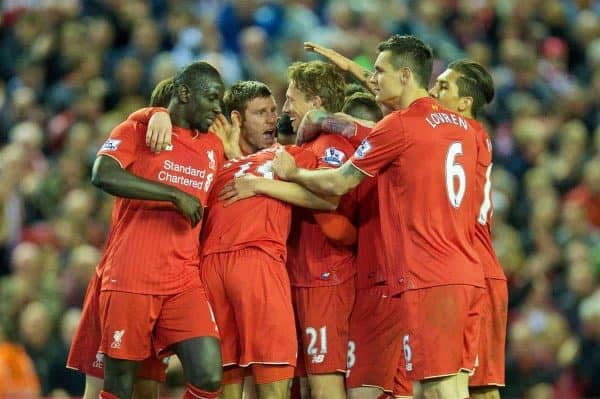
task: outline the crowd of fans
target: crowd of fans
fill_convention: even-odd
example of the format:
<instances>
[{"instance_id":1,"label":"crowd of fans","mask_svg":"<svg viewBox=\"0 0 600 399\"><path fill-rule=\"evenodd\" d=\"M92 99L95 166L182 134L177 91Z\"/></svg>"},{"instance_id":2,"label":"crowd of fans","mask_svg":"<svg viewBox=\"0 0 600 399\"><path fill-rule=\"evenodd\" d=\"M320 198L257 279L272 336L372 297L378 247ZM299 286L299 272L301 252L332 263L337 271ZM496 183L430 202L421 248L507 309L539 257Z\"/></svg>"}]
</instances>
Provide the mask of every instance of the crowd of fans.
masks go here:
<instances>
[{"instance_id":1,"label":"crowd of fans","mask_svg":"<svg viewBox=\"0 0 600 399\"><path fill-rule=\"evenodd\" d=\"M109 224L112 199L89 184L90 168L96 152L112 128L133 111L147 104L153 86L192 60L206 60L219 69L228 85L240 79L260 80L271 86L281 106L286 85L286 67L294 61L316 57L303 51L303 40L328 46L368 67L376 56L376 44L394 33L415 34L433 47L437 59L434 73L440 73L449 61L465 57L476 59L494 73L497 97L485 116L494 144L493 198L495 207L493 223L494 247L509 279L510 300L505 397L530 399L600 397L600 90L600 0L186 0L4 0L0 18L0 396L16 385L7 379L17 369L24 391L45 396L81 395L84 377L64 368L68 348L78 321L86 286L101 255Z\"/></svg>"}]
</instances>

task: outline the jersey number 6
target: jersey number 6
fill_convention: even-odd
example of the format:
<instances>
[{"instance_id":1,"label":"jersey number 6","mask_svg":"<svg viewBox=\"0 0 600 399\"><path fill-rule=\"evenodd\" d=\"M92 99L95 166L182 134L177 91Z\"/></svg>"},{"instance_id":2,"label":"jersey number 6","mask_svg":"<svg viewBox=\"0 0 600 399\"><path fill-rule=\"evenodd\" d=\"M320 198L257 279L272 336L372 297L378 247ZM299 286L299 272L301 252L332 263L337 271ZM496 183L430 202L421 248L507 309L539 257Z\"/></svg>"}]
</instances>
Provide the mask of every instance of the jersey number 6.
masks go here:
<instances>
[{"instance_id":1,"label":"jersey number 6","mask_svg":"<svg viewBox=\"0 0 600 399\"><path fill-rule=\"evenodd\" d=\"M458 142L454 142L449 147L446 156L445 167L446 187L450 203L455 208L459 208L464 197L466 186L466 177L464 169L460 164L456 162L456 157L463 154L462 143ZM455 179L458 179L458 189L455 188Z\"/></svg>"}]
</instances>

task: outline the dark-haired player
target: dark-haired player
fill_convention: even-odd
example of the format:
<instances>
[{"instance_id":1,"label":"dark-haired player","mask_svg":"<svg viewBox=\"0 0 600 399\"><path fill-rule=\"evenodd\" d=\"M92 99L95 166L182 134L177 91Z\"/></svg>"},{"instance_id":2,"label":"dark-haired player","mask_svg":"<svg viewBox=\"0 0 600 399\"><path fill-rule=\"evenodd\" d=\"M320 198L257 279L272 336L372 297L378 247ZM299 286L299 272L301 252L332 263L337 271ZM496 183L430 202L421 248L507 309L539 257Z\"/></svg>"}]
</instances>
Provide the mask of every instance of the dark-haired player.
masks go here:
<instances>
[{"instance_id":1,"label":"dark-haired player","mask_svg":"<svg viewBox=\"0 0 600 399\"><path fill-rule=\"evenodd\" d=\"M224 159L224 147L217 136L206 132L220 112L223 84L219 73L208 63L196 62L185 67L174 79L173 94L168 108L175 126L171 148L155 155L145 146L146 126L133 121L126 121L115 128L99 152L92 173L92 183L107 192L116 196L110 236L102 262L102 285L100 297L100 316L102 333L100 351L105 354L104 387L100 398L131 398L135 376L141 360L148 358L153 352L160 357L173 352L180 358L188 384L184 398L218 398L221 384L221 358L217 329L198 274L199 256L198 236L204 207L213 184L214 176Z\"/></svg>"},{"instance_id":2,"label":"dark-haired player","mask_svg":"<svg viewBox=\"0 0 600 399\"><path fill-rule=\"evenodd\" d=\"M81 318L70 348L66 366L84 373L86 377L84 399L97 399L102 388L104 375L104 354L98 352L100 341L100 327L99 302L102 268L98 267L88 286L83 305ZM147 359L143 361L138 371L134 389L134 398L157 398L159 393L159 383L166 380L166 365L164 360L152 355ZM167 107L172 97L173 79L169 78L158 83L154 89L150 101L150 106L157 107ZM103 262L98 266L104 266Z\"/></svg>"},{"instance_id":3,"label":"dark-haired player","mask_svg":"<svg viewBox=\"0 0 600 399\"><path fill-rule=\"evenodd\" d=\"M477 211L476 237L475 245L483 267L486 289L482 314L480 342L478 353L478 365L474 375L469 378L469 389L472 399L500 399L499 388L505 385L505 349L508 297L506 277L493 249L491 237L491 220L493 209L491 194L492 147L491 142L483 126L474 120L479 116L483 107L492 101L494 94L494 84L491 76L485 68L476 62L469 60L459 60L449 64L447 69L437 77L435 85L430 91L431 96L443 105L458 112L468 118L478 133L478 159L476 179L477 198L479 198L479 207Z\"/></svg>"}]
</instances>

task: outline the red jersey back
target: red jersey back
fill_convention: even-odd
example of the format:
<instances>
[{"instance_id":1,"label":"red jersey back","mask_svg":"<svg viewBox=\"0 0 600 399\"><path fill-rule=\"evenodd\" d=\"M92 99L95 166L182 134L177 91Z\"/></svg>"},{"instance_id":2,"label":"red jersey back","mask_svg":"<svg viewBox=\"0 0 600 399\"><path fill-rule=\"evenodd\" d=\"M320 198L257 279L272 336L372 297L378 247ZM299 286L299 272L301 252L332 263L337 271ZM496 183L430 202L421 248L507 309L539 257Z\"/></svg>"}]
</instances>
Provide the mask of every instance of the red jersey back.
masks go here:
<instances>
[{"instance_id":1,"label":"red jersey back","mask_svg":"<svg viewBox=\"0 0 600 399\"><path fill-rule=\"evenodd\" d=\"M442 285L461 284L483 286L483 276L480 262L474 247L474 215L477 154L476 132L463 117L443 108L431 98L422 98L415 101L406 109L389 114L379 122L353 155L351 161L358 169L371 176L378 174L378 186L381 224L386 260L388 266L400 268L404 284L398 290L423 288Z\"/></svg>"},{"instance_id":2,"label":"red jersey back","mask_svg":"<svg viewBox=\"0 0 600 399\"><path fill-rule=\"evenodd\" d=\"M267 196L255 196L234 203L226 208L218 199L218 195L225 185L234 179L249 174L269 178L275 177L271 169L271 165L277 149L282 146L276 144L269 148L250 155L229 161L224 166L218 173L213 194L209 197L210 210L205 220L202 236L202 256L214 253L235 251L243 248L254 247L264 251L276 259L286 260L286 243L290 229L291 217L291 205ZM314 168L317 162L314 154L295 146L291 146L286 149L294 156L299 166L306 168Z\"/></svg>"},{"instance_id":3,"label":"red jersey back","mask_svg":"<svg viewBox=\"0 0 600 399\"><path fill-rule=\"evenodd\" d=\"M156 295L166 295L180 292L199 284L199 240L200 224L193 229L188 221L170 202L137 200L117 197L114 204L110 236L104 256L98 269L102 271L102 289ZM218 137L212 133L204 134L174 127L171 148L158 154L152 153L145 144L146 125L130 121L126 121L115 128L98 153L114 158L125 169L136 176L173 186L196 197L205 205L213 185L214 176L224 161L224 152L222 144Z\"/></svg>"},{"instance_id":4,"label":"red jersey back","mask_svg":"<svg viewBox=\"0 0 600 399\"><path fill-rule=\"evenodd\" d=\"M485 278L489 278L506 280L506 277L498 260L492 244L491 233L491 220L493 212L493 204L491 194L492 146L487 133L481 124L474 120L469 121L477 132L478 155L477 159L476 180L476 195L478 207L477 209L477 220L475 232L475 247L479 256L482 265Z\"/></svg>"},{"instance_id":5,"label":"red jersey back","mask_svg":"<svg viewBox=\"0 0 600 399\"><path fill-rule=\"evenodd\" d=\"M290 236L288 242L289 255L287 264L292 286L305 287L326 286L337 285L351 278L355 273L354 264L354 252L352 247L336 245L329 241L314 218L311 210L300 208L294 208ZM318 157L318 168L324 168L339 167L353 154L354 148L345 137L333 134L322 134L314 140L301 146ZM353 221L356 204L356 194L352 192L342 197L337 211Z\"/></svg>"}]
</instances>

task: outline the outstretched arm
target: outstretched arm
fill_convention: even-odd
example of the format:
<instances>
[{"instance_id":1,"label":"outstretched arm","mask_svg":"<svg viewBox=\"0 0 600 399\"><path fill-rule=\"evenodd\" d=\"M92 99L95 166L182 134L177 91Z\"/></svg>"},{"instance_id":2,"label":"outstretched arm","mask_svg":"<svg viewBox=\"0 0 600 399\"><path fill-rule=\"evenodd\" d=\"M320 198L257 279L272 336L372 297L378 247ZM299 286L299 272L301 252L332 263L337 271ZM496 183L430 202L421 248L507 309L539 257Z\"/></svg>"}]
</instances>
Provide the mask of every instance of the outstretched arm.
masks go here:
<instances>
[{"instance_id":1,"label":"outstretched arm","mask_svg":"<svg viewBox=\"0 0 600 399\"><path fill-rule=\"evenodd\" d=\"M279 150L273 162L272 167L273 172L282 179L298 183L313 192L325 196L341 196L357 186L367 175L357 168L349 161L337 169L330 169L308 170L297 167L294 159L286 150Z\"/></svg>"},{"instance_id":2,"label":"outstretched arm","mask_svg":"<svg viewBox=\"0 0 600 399\"><path fill-rule=\"evenodd\" d=\"M304 50L319 54L326 58L336 66L344 71L347 71L357 78L365 88L366 88L374 95L376 94L374 84L370 81L372 74L368 69L364 68L357 63L346 57L340 54L334 50L311 42L304 42Z\"/></svg>"},{"instance_id":3,"label":"outstretched arm","mask_svg":"<svg viewBox=\"0 0 600 399\"><path fill-rule=\"evenodd\" d=\"M101 155L97 157L93 167L91 180L92 184L106 192L115 196L126 198L145 200L165 201L173 203L180 212L190 220L193 227L202 219L203 213L203 207L198 199L174 187L142 178L132 174L122 168L120 164L112 157L105 155Z\"/></svg>"}]
</instances>

